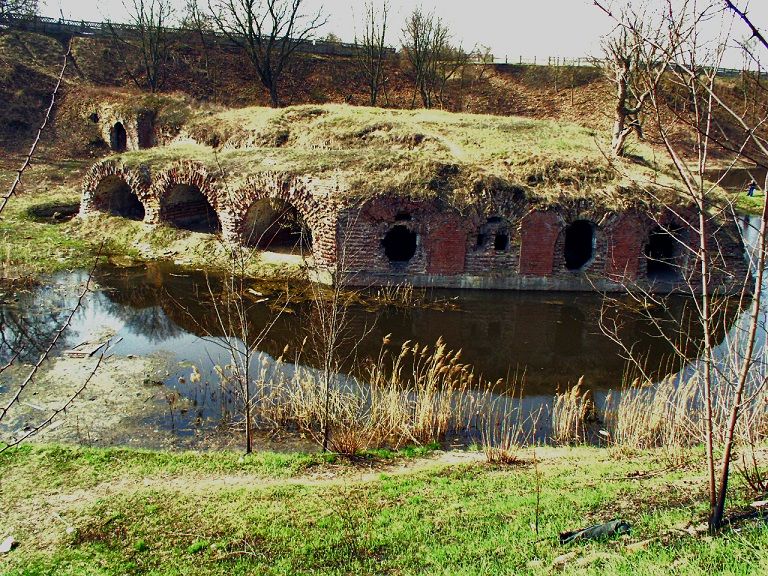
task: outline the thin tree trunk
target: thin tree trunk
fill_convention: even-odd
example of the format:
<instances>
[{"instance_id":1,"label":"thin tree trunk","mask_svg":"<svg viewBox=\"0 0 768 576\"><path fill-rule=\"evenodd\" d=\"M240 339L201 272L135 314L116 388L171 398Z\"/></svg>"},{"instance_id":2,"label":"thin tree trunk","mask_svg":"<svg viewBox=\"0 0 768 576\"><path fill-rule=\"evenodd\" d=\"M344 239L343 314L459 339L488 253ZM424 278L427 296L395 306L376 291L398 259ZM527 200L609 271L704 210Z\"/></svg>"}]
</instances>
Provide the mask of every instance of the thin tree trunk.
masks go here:
<instances>
[{"instance_id":1,"label":"thin tree trunk","mask_svg":"<svg viewBox=\"0 0 768 576\"><path fill-rule=\"evenodd\" d=\"M767 218L768 220L768 203L764 203L758 241L757 273L755 280L755 289L753 294L747 340L747 347L741 368L738 382L731 409L724 449L721 462L719 488L711 525L716 530L722 527L730 468L730 463L734 441L735 431L740 413L741 405L747 381L752 364L752 358L759 321L765 260ZM767 184L768 180L764 185L764 191Z\"/></svg>"},{"instance_id":2,"label":"thin tree trunk","mask_svg":"<svg viewBox=\"0 0 768 576\"><path fill-rule=\"evenodd\" d=\"M716 491L714 457L714 420L712 390L712 373L711 369L712 357L711 324L709 300L708 279L709 272L706 222L706 215L703 201L700 197L697 202L699 215L699 222L698 227L701 282L701 322L704 333L704 385L706 420L706 436L705 440L706 448L708 481L709 485L710 519L713 517L716 503Z\"/></svg>"}]
</instances>

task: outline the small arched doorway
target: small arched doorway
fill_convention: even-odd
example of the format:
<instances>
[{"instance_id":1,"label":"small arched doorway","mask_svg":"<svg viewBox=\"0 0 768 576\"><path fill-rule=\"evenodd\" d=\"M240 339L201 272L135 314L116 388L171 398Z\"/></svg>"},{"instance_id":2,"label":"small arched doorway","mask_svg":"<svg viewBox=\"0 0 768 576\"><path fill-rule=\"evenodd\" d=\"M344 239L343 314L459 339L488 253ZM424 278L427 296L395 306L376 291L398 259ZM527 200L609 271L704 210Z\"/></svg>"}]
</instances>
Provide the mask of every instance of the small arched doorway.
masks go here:
<instances>
[{"instance_id":1,"label":"small arched doorway","mask_svg":"<svg viewBox=\"0 0 768 576\"><path fill-rule=\"evenodd\" d=\"M145 215L145 210L143 205L131 188L121 176L113 175L102 179L96 188L93 195L95 208L99 210L113 215L135 220L143 220Z\"/></svg>"},{"instance_id":2,"label":"small arched doorway","mask_svg":"<svg viewBox=\"0 0 768 576\"><path fill-rule=\"evenodd\" d=\"M151 148L154 144L154 113L148 112L139 115L137 123L138 135L138 145L139 149Z\"/></svg>"},{"instance_id":3,"label":"small arched doorway","mask_svg":"<svg viewBox=\"0 0 768 576\"><path fill-rule=\"evenodd\" d=\"M665 227L658 226L651 230L648 237L648 241L645 248L647 271L648 280L673 281L681 278L681 267L680 256L682 252L682 229L678 224Z\"/></svg>"},{"instance_id":4,"label":"small arched doorway","mask_svg":"<svg viewBox=\"0 0 768 576\"><path fill-rule=\"evenodd\" d=\"M577 220L566 227L563 251L566 269L576 271L583 269L592 259L594 254L594 229L591 222L584 220Z\"/></svg>"},{"instance_id":5,"label":"small arched doorway","mask_svg":"<svg viewBox=\"0 0 768 576\"><path fill-rule=\"evenodd\" d=\"M185 184L176 184L167 192L161 202L161 220L171 224L177 228L204 233L214 233L219 231L221 227L218 215L206 197L197 186Z\"/></svg>"},{"instance_id":6,"label":"small arched doorway","mask_svg":"<svg viewBox=\"0 0 768 576\"><path fill-rule=\"evenodd\" d=\"M406 263L412 259L416 252L417 244L417 234L406 226L402 225L395 225L386 234L382 240L382 244L386 256L391 263Z\"/></svg>"},{"instance_id":7,"label":"small arched doorway","mask_svg":"<svg viewBox=\"0 0 768 576\"><path fill-rule=\"evenodd\" d=\"M127 133L124 126L121 122L116 122L110 130L110 146L113 151L118 152L124 152L127 148Z\"/></svg>"},{"instance_id":8,"label":"small arched doorway","mask_svg":"<svg viewBox=\"0 0 768 576\"><path fill-rule=\"evenodd\" d=\"M312 252L312 233L311 229L298 209L287 201L276 199L264 199L255 201L246 212L240 233L243 244L274 252L297 254L306 254Z\"/></svg>"}]
</instances>

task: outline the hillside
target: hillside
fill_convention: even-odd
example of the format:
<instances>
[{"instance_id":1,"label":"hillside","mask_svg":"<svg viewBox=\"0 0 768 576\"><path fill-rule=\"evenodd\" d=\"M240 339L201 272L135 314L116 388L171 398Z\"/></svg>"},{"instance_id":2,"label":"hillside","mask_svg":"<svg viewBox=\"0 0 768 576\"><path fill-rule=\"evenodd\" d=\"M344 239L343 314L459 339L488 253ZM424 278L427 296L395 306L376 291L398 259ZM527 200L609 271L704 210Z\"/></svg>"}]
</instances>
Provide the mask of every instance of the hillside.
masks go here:
<instances>
[{"instance_id":1,"label":"hillside","mask_svg":"<svg viewBox=\"0 0 768 576\"><path fill-rule=\"evenodd\" d=\"M578 123L594 130L607 130L610 124L610 89L593 68L493 65L489 66L470 66L447 86L444 109L452 111L501 115L517 115L540 119L555 119ZM61 66L63 47L54 39L30 33L7 33L0 36L0 83L3 97L11 105L0 111L0 147L13 150L22 146L17 137L28 133L36 126ZM162 93L186 96L201 105L238 107L268 104L268 95L255 78L249 62L243 54L230 50L213 50L208 53L207 63L196 46L177 47ZM128 94L132 99L139 91L126 73L109 41L92 38L76 38L73 42L71 63L68 68L59 114L65 114L85 100L120 101ZM343 57L301 55L287 73L281 89L286 105L336 103L367 105L369 101L364 83L360 77L354 59ZM386 108L412 108L417 105L406 66L396 55L387 62L388 85L380 103ZM83 150L67 150L70 154L79 155ZM63 132L72 127L59 124Z\"/></svg>"}]
</instances>

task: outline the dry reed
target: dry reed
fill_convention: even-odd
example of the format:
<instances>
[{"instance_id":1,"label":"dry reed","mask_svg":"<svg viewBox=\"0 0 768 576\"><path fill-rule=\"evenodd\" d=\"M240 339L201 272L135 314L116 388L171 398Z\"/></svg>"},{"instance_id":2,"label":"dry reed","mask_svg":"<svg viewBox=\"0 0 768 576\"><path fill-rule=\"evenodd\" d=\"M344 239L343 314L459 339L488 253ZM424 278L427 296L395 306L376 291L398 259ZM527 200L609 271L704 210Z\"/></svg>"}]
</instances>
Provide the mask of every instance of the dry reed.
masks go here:
<instances>
[{"instance_id":1,"label":"dry reed","mask_svg":"<svg viewBox=\"0 0 768 576\"><path fill-rule=\"evenodd\" d=\"M372 448L388 447L397 449L407 444L425 444L442 441L452 434L477 433L488 460L494 462L513 462L519 447L534 440L530 431L538 426L541 414L523 414L520 402L514 403L514 395L493 393L503 382L490 383L475 375L472 367L461 362L461 351L450 351L441 338L433 347L409 342L391 351L387 335L376 359L365 369L363 382L337 374L333 375L327 406L331 448L337 452L351 454ZM551 431L549 440L557 444L570 444L592 440L598 428L611 445L626 449L666 448L673 453L704 442L705 415L698 375L694 371L688 379L672 375L657 383L644 382L636 378L618 393L609 396L599 415L591 391L584 388L583 378L574 386L555 395L551 408ZM250 409L255 428L268 432L300 431L319 442L321 438L326 405L322 375L316 370L285 362L283 356L274 361L264 356L252 382ZM768 440L768 391L758 378L754 390L743 403L737 438L741 446L755 446ZM715 441L722 442L729 409L728 394L722 393L715 400ZM228 367L215 367L225 389L230 376Z\"/></svg>"},{"instance_id":2,"label":"dry reed","mask_svg":"<svg viewBox=\"0 0 768 576\"><path fill-rule=\"evenodd\" d=\"M492 384L477 377L470 366L460 362L461 351L449 351L441 338L433 347L407 342L394 353L389 353L387 336L376 360L365 370L365 382L335 374L329 387L327 403L330 447L336 452L351 454L370 448L387 447L398 448L408 444L425 444L444 440L447 434L467 430L474 424L474 415L485 412L492 399ZM295 364L292 371L282 357L272 362L265 357L253 383L251 413L255 428L265 430L300 430L316 440L321 440L326 406L325 388L321 383L321 375L318 371ZM225 372L219 368L220 377Z\"/></svg>"},{"instance_id":3,"label":"dry reed","mask_svg":"<svg viewBox=\"0 0 768 576\"><path fill-rule=\"evenodd\" d=\"M589 424L597 420L596 410L591 391L583 389L583 375L576 385L565 391L556 393L552 408L552 440L558 444L568 444L586 441Z\"/></svg>"},{"instance_id":4,"label":"dry reed","mask_svg":"<svg viewBox=\"0 0 768 576\"><path fill-rule=\"evenodd\" d=\"M489 407L488 413L484 415L481 431L481 438L482 448L488 462L495 464L512 464L519 461L518 452L524 446L535 441L536 431L542 411L541 409L530 414L524 414L522 406L522 394L517 402L513 402L515 394L509 394L501 397Z\"/></svg>"}]
</instances>

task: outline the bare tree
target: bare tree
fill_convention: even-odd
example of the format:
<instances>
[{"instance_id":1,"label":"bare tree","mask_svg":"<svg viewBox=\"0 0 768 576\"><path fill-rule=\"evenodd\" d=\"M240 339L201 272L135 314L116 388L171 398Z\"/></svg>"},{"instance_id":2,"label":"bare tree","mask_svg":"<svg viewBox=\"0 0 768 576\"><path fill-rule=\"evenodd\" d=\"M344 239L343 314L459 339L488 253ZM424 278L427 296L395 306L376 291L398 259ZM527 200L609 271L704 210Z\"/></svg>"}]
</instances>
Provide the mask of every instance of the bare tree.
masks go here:
<instances>
[{"instance_id":1,"label":"bare tree","mask_svg":"<svg viewBox=\"0 0 768 576\"><path fill-rule=\"evenodd\" d=\"M377 10L372 1L365 4L365 18L363 35L361 39L355 39L355 43L359 46L359 50L357 59L359 68L368 88L370 105L376 106L380 91L384 89L387 81L385 68L386 58L386 36L389 7L389 0L384 0L381 10Z\"/></svg>"},{"instance_id":2,"label":"bare tree","mask_svg":"<svg viewBox=\"0 0 768 576\"><path fill-rule=\"evenodd\" d=\"M215 69L211 64L211 52L216 43L216 39L214 31L214 23L212 17L201 9L199 0L186 0L183 16L181 22L181 27L194 31L198 41L201 53L204 73L210 89L215 89Z\"/></svg>"},{"instance_id":3,"label":"bare tree","mask_svg":"<svg viewBox=\"0 0 768 576\"><path fill-rule=\"evenodd\" d=\"M37 13L38 7L38 0L0 0L0 15L14 14L33 15Z\"/></svg>"},{"instance_id":4,"label":"bare tree","mask_svg":"<svg viewBox=\"0 0 768 576\"><path fill-rule=\"evenodd\" d=\"M26 391L34 384L44 363L51 357L54 349L65 333L73 319L80 309L84 300L91 290L92 269L83 288L78 295L76 302L45 345L40 344L39 357L18 384L14 384L15 390L4 404L0 406L0 425L6 424L19 404ZM85 389L101 365L106 353L104 348L93 368L83 382L72 392L67 395L59 406L52 409L38 421L30 423L22 430L0 435L0 454L17 446L29 438L37 434L71 406ZM0 199L0 217L7 206L9 200L15 195L25 173L29 168L37 150L42 134L49 122L57 99L71 54L71 42L64 55L62 66L52 93L50 103L46 110L41 124L28 152L9 189ZM0 374L11 368L25 353L24 349L11 347L4 341L2 346L7 347L11 357L7 363L0 367ZM93 267L98 263L101 252L100 248Z\"/></svg>"},{"instance_id":5,"label":"bare tree","mask_svg":"<svg viewBox=\"0 0 768 576\"><path fill-rule=\"evenodd\" d=\"M424 108L431 108L436 103L444 106L444 94L447 83L468 61L468 56L461 48L452 46L450 31L440 18L431 13L424 13L418 6L408 17L402 32L402 46L410 65L414 80L415 88L412 105L415 103L416 93L420 95Z\"/></svg>"},{"instance_id":6,"label":"bare tree","mask_svg":"<svg viewBox=\"0 0 768 576\"><path fill-rule=\"evenodd\" d=\"M645 38L652 38L652 33L644 12L634 12L627 7L619 17L630 25L626 26L618 26L601 42L606 59L599 62L606 78L614 85L616 91L611 149L614 156L621 157L625 155L626 140L632 132L636 133L638 139L643 140L642 118L641 114L651 91L661 78L664 67L657 64L657 41L647 42ZM642 73L655 70L656 74L652 77ZM655 80L649 83L649 79Z\"/></svg>"},{"instance_id":7,"label":"bare tree","mask_svg":"<svg viewBox=\"0 0 768 576\"><path fill-rule=\"evenodd\" d=\"M313 15L303 14L303 0L209 0L209 8L217 27L230 41L245 51L263 85L269 91L272 107L279 107L281 103L279 92L279 86L282 75L298 49L310 40L316 31L327 22L321 11Z\"/></svg>"},{"instance_id":8,"label":"bare tree","mask_svg":"<svg viewBox=\"0 0 768 576\"><path fill-rule=\"evenodd\" d=\"M131 5L124 4L129 13L131 28L125 29L108 22L109 29L119 48L121 60L131 80L141 89L148 89L154 93L163 88L167 74L167 67L171 57L171 35L168 24L174 13L171 0L131 0Z\"/></svg>"},{"instance_id":9,"label":"bare tree","mask_svg":"<svg viewBox=\"0 0 768 576\"><path fill-rule=\"evenodd\" d=\"M768 170L768 146L763 134L768 117L764 110L761 117L747 117L729 105L717 80L717 71L729 40L726 35L706 42L702 24L716 17L728 19L722 2L698 3L692 0L677 2L667 0L658 21L659 35L646 33L647 28L623 16L615 16L604 6L597 2L630 36L641 41L657 54L656 62L650 63L639 76L646 92L649 112L660 141L674 169L682 195L693 208L693 218L683 222L689 241L661 220L657 223L677 244L689 263L681 269L686 286L694 304L694 319L700 325L702 337L690 379L700 396L709 493L709 528L714 534L723 525L731 462L740 423L743 430L745 415L763 400L767 381L765 360L758 348L758 332L766 328L761 324L760 310L765 270L767 212L764 204L762 218L750 255L748 273L744 276L738 300L739 306L749 303L747 312L729 331L725 341L719 343L714 336L719 314L727 302L715 293L718 282L728 272L721 269L723 247L715 240L717 231L735 214L732 202L722 202L717 183L710 182L708 170L713 152L718 150L726 155L728 167L747 160ZM663 297L633 288L629 291L647 305L666 306ZM656 325L682 359L690 356L662 326ZM689 102L682 113L674 106L670 91ZM665 65L664 89L658 79L658 59ZM669 212L677 209L660 198L653 198ZM677 131L687 126L687 139L681 140ZM743 13L736 12L748 23L754 35L755 29ZM732 3L725 1L729 10L736 10ZM727 20L720 30L730 29ZM624 349L632 357L630 346ZM768 50L763 38L760 45Z\"/></svg>"}]
</instances>

